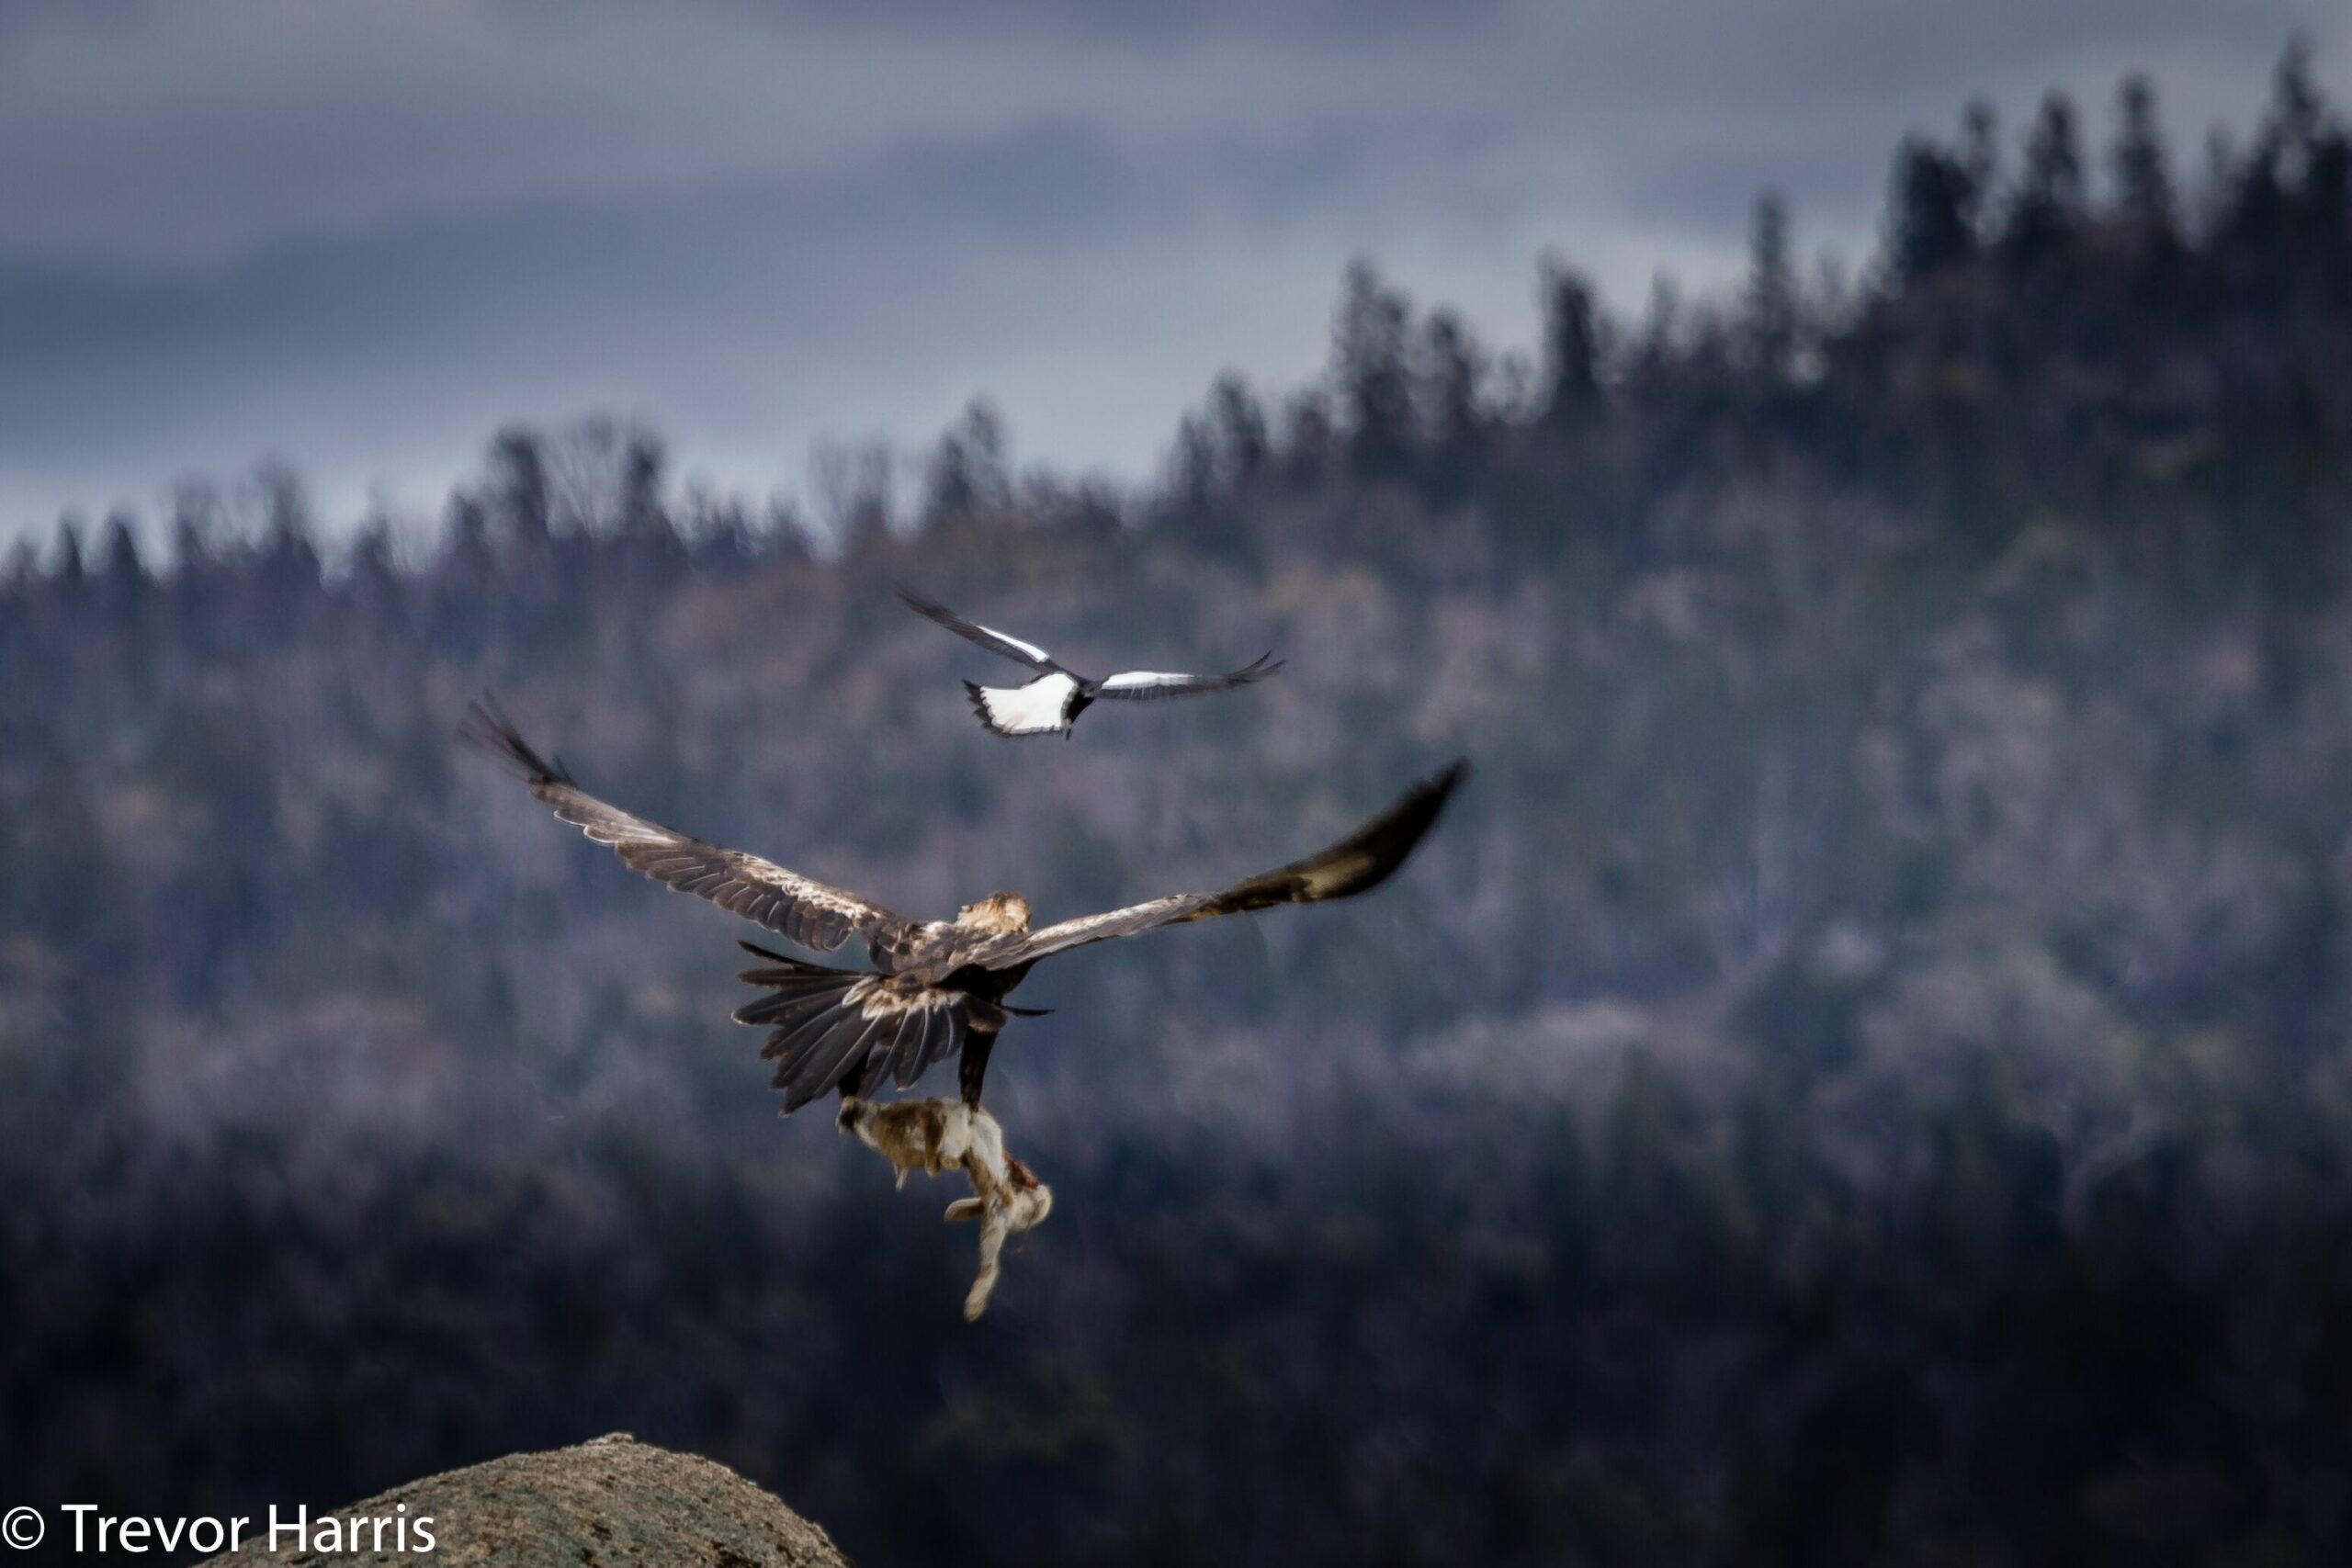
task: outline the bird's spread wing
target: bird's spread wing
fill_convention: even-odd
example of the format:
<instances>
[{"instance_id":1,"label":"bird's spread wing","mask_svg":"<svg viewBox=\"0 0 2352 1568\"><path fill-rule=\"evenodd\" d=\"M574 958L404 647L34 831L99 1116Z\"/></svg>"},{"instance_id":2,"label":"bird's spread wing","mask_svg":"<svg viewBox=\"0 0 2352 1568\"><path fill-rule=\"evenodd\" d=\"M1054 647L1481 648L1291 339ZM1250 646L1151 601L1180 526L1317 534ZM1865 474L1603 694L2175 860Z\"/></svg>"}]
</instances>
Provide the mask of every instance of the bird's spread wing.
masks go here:
<instances>
[{"instance_id":1,"label":"bird's spread wing","mask_svg":"<svg viewBox=\"0 0 2352 1568\"><path fill-rule=\"evenodd\" d=\"M967 960L993 969L1028 963L1080 945L1136 934L1163 926L1289 904L1311 903L1349 897L1376 887L1404 863L1466 775L1467 762L1458 760L1439 773L1413 786L1385 811L1346 839L1306 859L1249 879L1219 893L1176 895L1104 913L1078 918L1005 940Z\"/></svg>"},{"instance_id":2,"label":"bird's spread wing","mask_svg":"<svg viewBox=\"0 0 2352 1568\"><path fill-rule=\"evenodd\" d=\"M944 606L902 588L899 591L901 598L919 614L999 655L1044 672L1058 671L1061 668L1046 650L1023 640L965 619Z\"/></svg>"},{"instance_id":3,"label":"bird's spread wing","mask_svg":"<svg viewBox=\"0 0 2352 1568\"><path fill-rule=\"evenodd\" d=\"M865 936L877 953L910 942L919 928L876 904L791 872L761 857L715 845L620 810L582 792L559 761L551 765L532 749L494 703L470 703L460 735L519 773L535 796L594 841L610 846L632 868L679 891L695 894L812 949L837 950L854 933Z\"/></svg>"},{"instance_id":4,"label":"bird's spread wing","mask_svg":"<svg viewBox=\"0 0 2352 1568\"><path fill-rule=\"evenodd\" d=\"M1223 692L1259 681L1283 668L1269 651L1244 668L1221 674L1205 675L1160 671L1131 671L1112 675L1102 682L1093 694L1105 699L1144 700Z\"/></svg>"}]
</instances>

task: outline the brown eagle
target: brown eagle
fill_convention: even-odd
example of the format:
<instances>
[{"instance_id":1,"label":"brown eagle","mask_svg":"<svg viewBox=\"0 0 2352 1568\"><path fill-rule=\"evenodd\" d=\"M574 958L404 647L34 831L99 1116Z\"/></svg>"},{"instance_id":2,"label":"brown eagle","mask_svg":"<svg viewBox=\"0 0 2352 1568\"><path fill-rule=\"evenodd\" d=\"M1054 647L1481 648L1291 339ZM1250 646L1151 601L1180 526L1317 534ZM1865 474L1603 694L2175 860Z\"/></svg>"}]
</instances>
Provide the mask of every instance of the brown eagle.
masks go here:
<instances>
[{"instance_id":1,"label":"brown eagle","mask_svg":"<svg viewBox=\"0 0 2352 1568\"><path fill-rule=\"evenodd\" d=\"M1181 894L1032 930L1028 902L1015 893L999 893L963 908L953 921L916 921L757 856L707 842L617 809L583 793L561 765L543 760L492 703L471 704L461 734L516 771L537 798L639 872L679 891L695 894L808 948L831 953L857 934L867 942L872 969L855 972L807 963L742 942L764 964L743 971L740 978L770 993L735 1010L735 1021L770 1029L762 1057L773 1060L786 1114L834 1090L866 1100L887 1080L906 1089L936 1063L957 1056L962 1100L977 1110L991 1048L1009 1017L1027 1012L1003 1001L1039 960L1082 945L1216 916L1350 897L1380 885L1404 863L1467 773L1462 760L1413 787L1355 833L1314 855L1214 893Z\"/></svg>"}]
</instances>

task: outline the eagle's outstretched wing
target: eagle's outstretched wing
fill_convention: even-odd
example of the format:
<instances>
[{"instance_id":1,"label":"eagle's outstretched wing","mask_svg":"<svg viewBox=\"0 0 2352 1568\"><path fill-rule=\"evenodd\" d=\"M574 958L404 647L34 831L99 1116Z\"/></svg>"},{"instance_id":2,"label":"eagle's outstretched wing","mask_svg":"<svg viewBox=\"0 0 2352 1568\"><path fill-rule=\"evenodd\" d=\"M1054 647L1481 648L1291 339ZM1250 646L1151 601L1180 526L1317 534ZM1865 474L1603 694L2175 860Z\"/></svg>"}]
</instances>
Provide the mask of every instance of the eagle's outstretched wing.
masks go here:
<instances>
[{"instance_id":1,"label":"eagle's outstretched wing","mask_svg":"<svg viewBox=\"0 0 2352 1568\"><path fill-rule=\"evenodd\" d=\"M1159 671L1131 671L1112 675L1100 683L1092 694L1104 699L1145 700L1222 692L1259 681L1283 668L1283 661L1274 660L1271 651L1243 668L1222 674L1204 675Z\"/></svg>"},{"instance_id":2,"label":"eagle's outstretched wing","mask_svg":"<svg viewBox=\"0 0 2352 1568\"><path fill-rule=\"evenodd\" d=\"M1342 840L1309 857L1251 878L1218 893L1176 895L1100 914L1070 919L1002 941L967 959L992 969L1012 967L1091 942L1134 935L1163 926L1283 905L1317 902L1349 897L1376 887L1404 863L1468 773L1466 761L1458 760L1440 773L1414 785L1385 811Z\"/></svg>"},{"instance_id":3,"label":"eagle's outstretched wing","mask_svg":"<svg viewBox=\"0 0 2352 1568\"><path fill-rule=\"evenodd\" d=\"M1068 672L1045 650L1034 645L963 618L948 608L901 587L898 593L912 610L996 654L1043 672Z\"/></svg>"},{"instance_id":4,"label":"eagle's outstretched wing","mask_svg":"<svg viewBox=\"0 0 2352 1568\"><path fill-rule=\"evenodd\" d=\"M677 890L697 895L808 948L830 952L842 946L853 933L865 936L877 954L904 948L918 932L913 923L873 902L800 875L761 857L718 846L624 812L581 791L559 761L551 764L534 750L492 700L470 704L458 734L516 772L537 798L594 841L612 847L628 866Z\"/></svg>"}]
</instances>

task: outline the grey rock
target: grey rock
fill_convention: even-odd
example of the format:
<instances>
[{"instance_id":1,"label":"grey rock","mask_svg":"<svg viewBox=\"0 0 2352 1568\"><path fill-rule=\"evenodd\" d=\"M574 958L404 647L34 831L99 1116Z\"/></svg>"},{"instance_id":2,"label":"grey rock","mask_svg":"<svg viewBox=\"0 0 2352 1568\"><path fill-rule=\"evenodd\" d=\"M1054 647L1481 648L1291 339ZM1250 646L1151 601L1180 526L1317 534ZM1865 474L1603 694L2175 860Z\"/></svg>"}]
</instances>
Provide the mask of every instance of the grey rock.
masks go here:
<instances>
[{"instance_id":1,"label":"grey rock","mask_svg":"<svg viewBox=\"0 0 2352 1568\"><path fill-rule=\"evenodd\" d=\"M311 1533L299 1550L283 1535L274 1553L266 1532L246 1535L240 1549L210 1559L202 1568L243 1564L287 1568L362 1563L440 1568L461 1564L547 1565L580 1568L849 1568L826 1534L764 1491L718 1463L639 1443L626 1434L614 1434L573 1448L510 1456L414 1482L348 1506L309 1512ZM339 1521L389 1519L378 1549L373 1527L363 1523L356 1534L322 1535L327 1511ZM419 1521L430 1519L432 1551L417 1551ZM393 1551L401 1523L408 1525L409 1551Z\"/></svg>"}]
</instances>

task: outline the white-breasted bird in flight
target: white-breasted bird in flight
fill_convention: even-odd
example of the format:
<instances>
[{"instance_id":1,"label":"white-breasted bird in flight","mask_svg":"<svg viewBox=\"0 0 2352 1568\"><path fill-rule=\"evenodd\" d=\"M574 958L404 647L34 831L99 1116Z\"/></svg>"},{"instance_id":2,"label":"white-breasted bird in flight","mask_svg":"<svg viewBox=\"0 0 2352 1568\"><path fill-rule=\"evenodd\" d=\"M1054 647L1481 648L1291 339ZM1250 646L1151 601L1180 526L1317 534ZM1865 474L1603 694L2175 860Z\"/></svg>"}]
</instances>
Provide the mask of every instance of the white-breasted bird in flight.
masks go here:
<instances>
[{"instance_id":1,"label":"white-breasted bird in flight","mask_svg":"<svg viewBox=\"0 0 2352 1568\"><path fill-rule=\"evenodd\" d=\"M984 727L999 736L1019 738L1069 733L1079 714L1098 699L1148 700L1225 692L1253 682L1283 668L1269 651L1246 667L1225 673L1209 675L1148 671L1125 671L1096 681L1071 671L1037 646L966 619L944 606L902 587L899 593L911 609L981 647L1037 671L1035 678L1018 687L1001 688L964 682L974 709Z\"/></svg>"}]
</instances>

